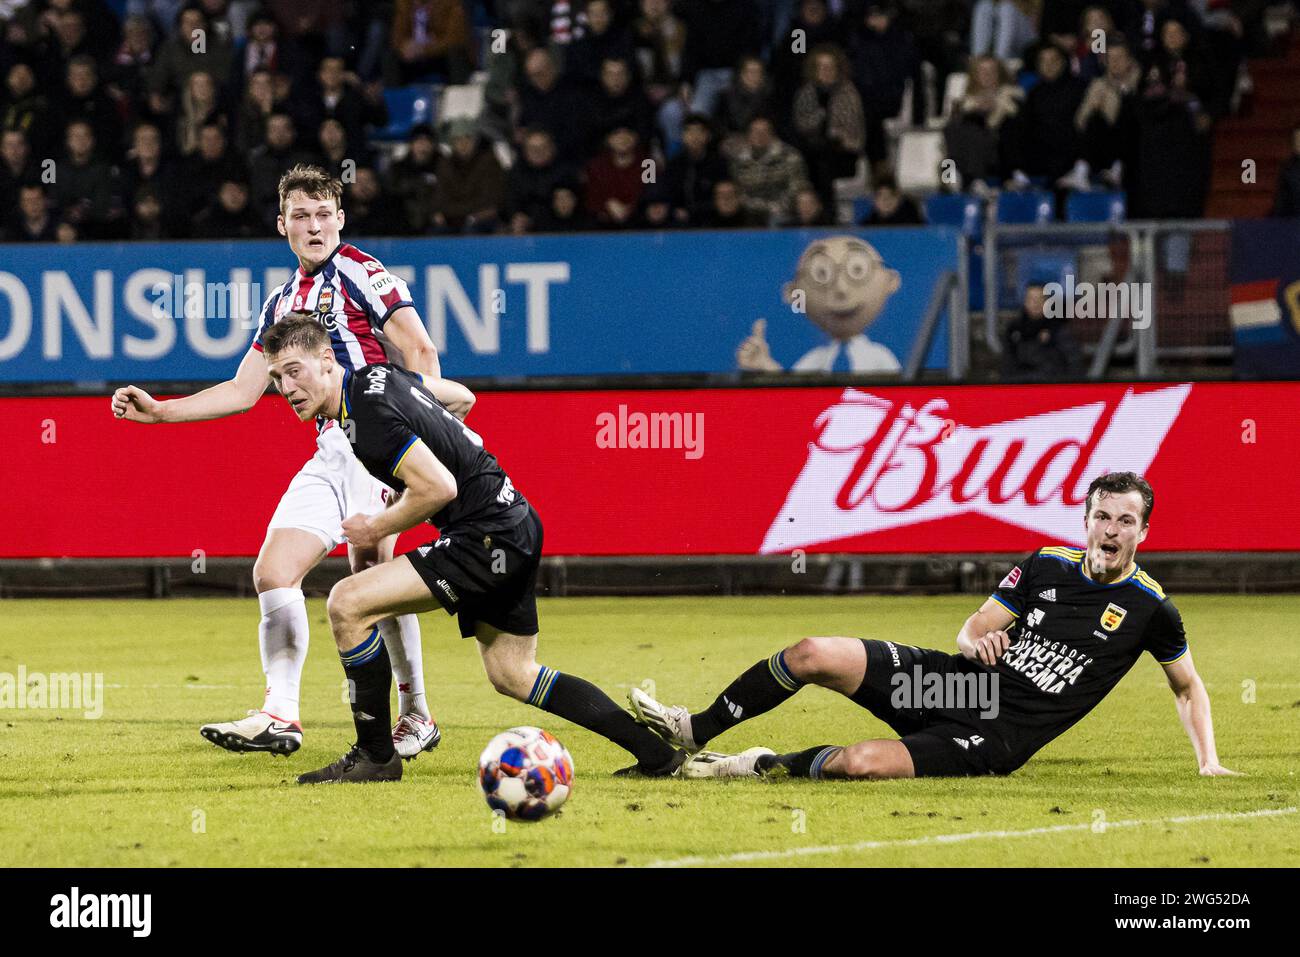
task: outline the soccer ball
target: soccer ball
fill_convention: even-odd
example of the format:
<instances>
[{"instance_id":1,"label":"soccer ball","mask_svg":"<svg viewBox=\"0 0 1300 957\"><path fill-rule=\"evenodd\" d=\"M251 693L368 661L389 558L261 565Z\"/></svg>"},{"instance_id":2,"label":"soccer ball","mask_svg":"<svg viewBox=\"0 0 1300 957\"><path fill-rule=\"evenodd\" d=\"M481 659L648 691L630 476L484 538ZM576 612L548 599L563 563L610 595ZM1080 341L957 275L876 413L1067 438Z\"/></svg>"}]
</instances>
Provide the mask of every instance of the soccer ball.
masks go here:
<instances>
[{"instance_id":1,"label":"soccer ball","mask_svg":"<svg viewBox=\"0 0 1300 957\"><path fill-rule=\"evenodd\" d=\"M553 735L536 727L515 727L495 736L482 752L479 763L479 782L489 807L511 819L529 821L539 820L557 811L569 797L573 784L573 764L569 752Z\"/></svg>"}]
</instances>

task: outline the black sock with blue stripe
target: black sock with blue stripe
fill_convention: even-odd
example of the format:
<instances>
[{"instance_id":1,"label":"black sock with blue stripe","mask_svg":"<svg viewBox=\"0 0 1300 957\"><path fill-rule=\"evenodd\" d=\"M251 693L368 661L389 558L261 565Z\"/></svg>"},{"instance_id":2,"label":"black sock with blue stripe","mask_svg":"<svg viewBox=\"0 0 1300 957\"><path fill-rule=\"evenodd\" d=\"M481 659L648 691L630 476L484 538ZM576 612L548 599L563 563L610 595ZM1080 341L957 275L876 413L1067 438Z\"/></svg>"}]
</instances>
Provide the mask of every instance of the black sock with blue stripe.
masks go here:
<instances>
[{"instance_id":1,"label":"black sock with blue stripe","mask_svg":"<svg viewBox=\"0 0 1300 957\"><path fill-rule=\"evenodd\" d=\"M709 740L738 723L766 712L780 705L800 689L803 684L792 676L786 665L783 651L754 665L729 685L707 710L691 716L691 732L696 744L702 746Z\"/></svg>"},{"instance_id":2,"label":"black sock with blue stripe","mask_svg":"<svg viewBox=\"0 0 1300 957\"><path fill-rule=\"evenodd\" d=\"M357 734L357 744L375 761L386 764L394 755L391 725L391 662L385 644L376 627L358 647L340 653L346 677L350 683L350 703Z\"/></svg>"},{"instance_id":3,"label":"black sock with blue stripe","mask_svg":"<svg viewBox=\"0 0 1300 957\"><path fill-rule=\"evenodd\" d=\"M633 754L641 767L647 770L661 769L674 759L675 750L647 728L641 725L599 688L584 679L548 668L542 667L526 702L604 736Z\"/></svg>"},{"instance_id":4,"label":"black sock with blue stripe","mask_svg":"<svg viewBox=\"0 0 1300 957\"><path fill-rule=\"evenodd\" d=\"M777 755L762 755L757 760L757 767L760 772L769 773L776 767L782 767L793 777L802 777L814 779L823 779L822 770L827 761L836 754L843 750L842 746L821 745L803 751Z\"/></svg>"}]
</instances>

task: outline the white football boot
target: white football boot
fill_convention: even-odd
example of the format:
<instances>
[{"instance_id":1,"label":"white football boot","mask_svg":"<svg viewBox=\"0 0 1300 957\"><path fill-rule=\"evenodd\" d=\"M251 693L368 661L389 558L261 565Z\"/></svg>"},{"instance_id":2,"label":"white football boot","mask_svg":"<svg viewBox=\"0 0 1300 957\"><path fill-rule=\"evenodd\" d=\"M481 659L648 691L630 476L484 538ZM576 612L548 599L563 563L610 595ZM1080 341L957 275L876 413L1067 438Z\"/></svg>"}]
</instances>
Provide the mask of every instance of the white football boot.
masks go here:
<instances>
[{"instance_id":1,"label":"white football boot","mask_svg":"<svg viewBox=\"0 0 1300 957\"><path fill-rule=\"evenodd\" d=\"M231 722L207 724L200 728L201 735L214 744L232 752L267 752L273 754L289 755L298 750L302 743L302 728L299 722L283 721L264 711L250 711L246 718Z\"/></svg>"},{"instance_id":2,"label":"white football boot","mask_svg":"<svg viewBox=\"0 0 1300 957\"><path fill-rule=\"evenodd\" d=\"M392 731L393 746L397 754L405 760L411 760L424 751L432 751L441 741L441 732L436 722L414 713L407 713L400 716Z\"/></svg>"},{"instance_id":3,"label":"white football boot","mask_svg":"<svg viewBox=\"0 0 1300 957\"><path fill-rule=\"evenodd\" d=\"M636 720L646 726L669 744L692 754L701 751L701 746L696 743L693 737L689 710L681 706L664 706L639 688L632 688L629 693L629 702Z\"/></svg>"},{"instance_id":4,"label":"white football boot","mask_svg":"<svg viewBox=\"0 0 1300 957\"><path fill-rule=\"evenodd\" d=\"M731 755L710 751L701 751L689 759L682 768L681 775L688 778L706 778L757 777L761 776L756 766L758 758L765 755L774 755L775 751L764 747L755 747L735 755Z\"/></svg>"}]
</instances>

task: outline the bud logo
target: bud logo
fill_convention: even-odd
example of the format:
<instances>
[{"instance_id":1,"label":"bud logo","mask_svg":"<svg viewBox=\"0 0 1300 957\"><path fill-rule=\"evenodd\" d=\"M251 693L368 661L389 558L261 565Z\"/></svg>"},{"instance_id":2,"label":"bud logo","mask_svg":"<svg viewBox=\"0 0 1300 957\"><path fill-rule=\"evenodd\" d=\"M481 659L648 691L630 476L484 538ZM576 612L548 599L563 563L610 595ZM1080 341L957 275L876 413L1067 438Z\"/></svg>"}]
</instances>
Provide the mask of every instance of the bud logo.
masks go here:
<instances>
[{"instance_id":1,"label":"bud logo","mask_svg":"<svg viewBox=\"0 0 1300 957\"><path fill-rule=\"evenodd\" d=\"M975 513L1050 536L1059 541L1082 543L1082 506L1088 483L1100 473L1125 470L1146 472L1180 412L1192 386L1184 384L1137 394L1131 388L1117 401L1100 401L977 427L956 425L946 416L947 400L933 398L918 409L851 388L818 417L805 464L767 533L760 551L772 553L970 513Z\"/></svg>"}]
</instances>

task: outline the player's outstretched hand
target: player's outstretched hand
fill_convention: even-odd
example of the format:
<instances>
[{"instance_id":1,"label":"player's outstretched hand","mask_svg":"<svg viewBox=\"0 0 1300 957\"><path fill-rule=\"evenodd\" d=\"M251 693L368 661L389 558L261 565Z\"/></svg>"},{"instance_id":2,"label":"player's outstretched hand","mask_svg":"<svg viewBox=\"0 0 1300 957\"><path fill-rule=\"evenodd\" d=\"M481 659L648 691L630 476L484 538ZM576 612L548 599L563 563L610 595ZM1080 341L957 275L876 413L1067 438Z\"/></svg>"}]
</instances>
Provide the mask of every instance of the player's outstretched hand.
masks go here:
<instances>
[{"instance_id":1,"label":"player's outstretched hand","mask_svg":"<svg viewBox=\"0 0 1300 957\"><path fill-rule=\"evenodd\" d=\"M1202 767L1200 770L1200 776L1243 776L1241 772L1236 772L1226 768L1216 762Z\"/></svg>"},{"instance_id":2,"label":"player's outstretched hand","mask_svg":"<svg viewBox=\"0 0 1300 957\"><path fill-rule=\"evenodd\" d=\"M112 411L116 418L145 423L157 423L162 421L161 403L145 391L134 386L127 386L115 390L112 399Z\"/></svg>"},{"instance_id":3,"label":"player's outstretched hand","mask_svg":"<svg viewBox=\"0 0 1300 957\"><path fill-rule=\"evenodd\" d=\"M342 529L346 540L355 547L363 549L377 547L380 538L373 531L369 516L358 513L349 517L343 522Z\"/></svg>"},{"instance_id":4,"label":"player's outstretched hand","mask_svg":"<svg viewBox=\"0 0 1300 957\"><path fill-rule=\"evenodd\" d=\"M970 651L965 653L968 659L978 661L990 667L994 666L998 658L1004 654L1010 645L1010 639L1006 631L999 630L988 632L983 636L972 643Z\"/></svg>"}]
</instances>

